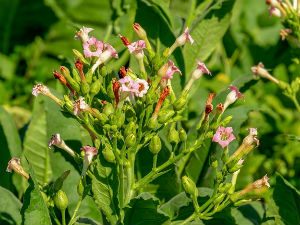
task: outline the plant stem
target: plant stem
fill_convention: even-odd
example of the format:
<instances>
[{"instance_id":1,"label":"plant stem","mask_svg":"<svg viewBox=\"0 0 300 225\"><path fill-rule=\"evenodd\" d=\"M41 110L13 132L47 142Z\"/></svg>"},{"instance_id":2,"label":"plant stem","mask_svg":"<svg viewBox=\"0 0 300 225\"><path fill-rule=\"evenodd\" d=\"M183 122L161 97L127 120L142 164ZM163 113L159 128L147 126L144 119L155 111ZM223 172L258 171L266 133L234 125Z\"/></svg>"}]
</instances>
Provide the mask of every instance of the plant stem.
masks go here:
<instances>
[{"instance_id":1,"label":"plant stem","mask_svg":"<svg viewBox=\"0 0 300 225\"><path fill-rule=\"evenodd\" d=\"M185 220L184 221L181 225L183 225L187 224L187 223L192 221L197 218L197 214L194 212L192 215Z\"/></svg>"},{"instance_id":2,"label":"plant stem","mask_svg":"<svg viewBox=\"0 0 300 225\"><path fill-rule=\"evenodd\" d=\"M77 204L71 219L69 223L67 224L69 225L71 225L76 222L74 221L73 221L76 216L81 204L83 199L82 200L82 196L80 196L80 198Z\"/></svg>"},{"instance_id":3,"label":"plant stem","mask_svg":"<svg viewBox=\"0 0 300 225\"><path fill-rule=\"evenodd\" d=\"M62 218L62 225L66 225L65 216L65 210L61 210Z\"/></svg>"},{"instance_id":4,"label":"plant stem","mask_svg":"<svg viewBox=\"0 0 300 225\"><path fill-rule=\"evenodd\" d=\"M295 105L298 111L300 112L300 105L296 97L296 95L295 95L291 98Z\"/></svg>"},{"instance_id":5,"label":"plant stem","mask_svg":"<svg viewBox=\"0 0 300 225\"><path fill-rule=\"evenodd\" d=\"M157 163L157 154L154 154L153 157L153 168L151 169L156 169Z\"/></svg>"}]
</instances>

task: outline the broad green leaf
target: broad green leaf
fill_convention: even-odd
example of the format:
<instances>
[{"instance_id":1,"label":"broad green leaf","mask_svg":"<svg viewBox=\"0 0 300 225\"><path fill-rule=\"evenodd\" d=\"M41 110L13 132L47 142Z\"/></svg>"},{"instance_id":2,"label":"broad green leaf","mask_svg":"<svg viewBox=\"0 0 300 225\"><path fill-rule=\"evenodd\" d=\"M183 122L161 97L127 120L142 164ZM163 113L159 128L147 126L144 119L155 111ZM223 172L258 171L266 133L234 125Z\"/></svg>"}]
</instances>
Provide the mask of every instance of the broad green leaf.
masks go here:
<instances>
[{"instance_id":1,"label":"broad green leaf","mask_svg":"<svg viewBox=\"0 0 300 225\"><path fill-rule=\"evenodd\" d=\"M278 221L282 221L281 224L292 225L300 223L300 194L298 190L294 187L286 180L279 174L277 174L276 179L276 185L275 185L272 197L273 197L267 205L267 217L274 217Z\"/></svg>"},{"instance_id":2,"label":"broad green leaf","mask_svg":"<svg viewBox=\"0 0 300 225\"><path fill-rule=\"evenodd\" d=\"M20 157L22 149L21 148L21 141L17 130L13 120L7 111L1 106L0 107L0 133L1 151L1 155L2 157L0 165L0 172L1 176L0 185L7 188L11 189L11 181L10 179L11 175L5 171L7 166L7 164L12 157Z\"/></svg>"},{"instance_id":3,"label":"broad green leaf","mask_svg":"<svg viewBox=\"0 0 300 225\"><path fill-rule=\"evenodd\" d=\"M20 210L22 206L22 204L19 199L16 198L13 193L12 193L8 190L0 186L0 206L1 204L0 213L0 224L14 224L18 225L21 224L22 220L21 213L20 215Z\"/></svg>"},{"instance_id":4,"label":"broad green leaf","mask_svg":"<svg viewBox=\"0 0 300 225\"><path fill-rule=\"evenodd\" d=\"M33 117L26 132L24 142L24 147L23 154L27 159L32 166L36 176L37 181L42 184L46 183L51 180L52 173L50 163L50 159L48 145L47 130L46 115L45 111L41 102L43 98L40 96L36 99L33 111Z\"/></svg>"},{"instance_id":5,"label":"broad green leaf","mask_svg":"<svg viewBox=\"0 0 300 225\"><path fill-rule=\"evenodd\" d=\"M168 221L168 217L158 211L158 208L159 200L155 197L149 193L145 192L143 193L142 193L138 196L130 201L129 205L125 208L125 215L124 222L125 224L144 225L151 225L155 224L158 225L163 224L167 219Z\"/></svg>"},{"instance_id":6,"label":"broad green leaf","mask_svg":"<svg viewBox=\"0 0 300 225\"><path fill-rule=\"evenodd\" d=\"M110 163L106 162L102 156L102 154L98 154L96 165L94 172L94 176L92 179L92 187L93 197L98 207L103 213L110 224L116 224L118 220L118 202L116 198L117 195L116 190L117 192L118 183L115 165Z\"/></svg>"},{"instance_id":7,"label":"broad green leaf","mask_svg":"<svg viewBox=\"0 0 300 225\"><path fill-rule=\"evenodd\" d=\"M206 60L216 47L219 41L221 41L223 36L225 33L230 23L231 17L231 11L234 5L234 1L225 1L219 9L212 10L210 13L197 24L193 28L191 31L191 35L196 42L192 45L187 43L184 48L185 68L186 76L188 77L192 71L196 63L196 58L202 62Z\"/></svg>"},{"instance_id":8,"label":"broad green leaf","mask_svg":"<svg viewBox=\"0 0 300 225\"><path fill-rule=\"evenodd\" d=\"M23 205L21 210L22 218L22 224L27 225L39 224L48 225L52 225L48 210L46 202L45 202L40 190L38 182L35 177L33 169L29 163L30 177L28 181L29 182L29 186L26 191L24 197Z\"/></svg>"}]
</instances>

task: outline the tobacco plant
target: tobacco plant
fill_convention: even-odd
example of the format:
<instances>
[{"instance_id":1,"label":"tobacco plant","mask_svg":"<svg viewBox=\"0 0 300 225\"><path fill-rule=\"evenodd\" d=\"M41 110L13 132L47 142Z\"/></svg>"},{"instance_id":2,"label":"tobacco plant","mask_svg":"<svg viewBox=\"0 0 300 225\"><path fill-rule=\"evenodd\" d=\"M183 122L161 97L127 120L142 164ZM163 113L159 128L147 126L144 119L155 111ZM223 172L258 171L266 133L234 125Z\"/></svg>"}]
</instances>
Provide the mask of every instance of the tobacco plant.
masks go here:
<instances>
[{"instance_id":1,"label":"tobacco plant","mask_svg":"<svg viewBox=\"0 0 300 225\"><path fill-rule=\"evenodd\" d=\"M42 84L36 84L31 91L34 96L42 95L54 101L65 116L75 118L88 133L92 139L92 144L75 148L66 144L63 134L55 133L49 142L49 152L55 146L62 151L68 161L72 161L81 174L77 187L78 202L71 216L66 213L69 198L61 187L67 182L70 171L66 171L52 183L46 181L38 183L30 163L24 157L23 163L28 164L24 170L19 158L11 158L6 171L20 173L30 182L25 196L31 195L31 199L24 199L23 216L27 225L34 215L33 207L42 207L43 214L41 224L74 224L81 221L78 212L85 198L92 197L103 216L103 224L132 224L132 214L143 220L145 224L161 224L165 222L173 224L188 224L194 221L209 220L227 207L233 207L257 200L247 195L252 190L270 187L267 175L241 190L236 190L238 175L248 154L259 146L258 133L256 128L248 128L248 134L242 141L239 147L230 151L230 142L236 138L233 134L233 128L227 126L233 116L221 117L226 110L239 99L246 100L242 93L233 85L229 85L225 101L213 106L214 93L210 93L203 108L203 113L195 129L196 140L187 144L189 134L181 125L187 105L190 99L190 90L194 83L205 74L213 76L205 64L197 59L191 76L180 93L175 94L171 81L174 76L180 76L181 72L170 58L175 50L184 45L193 45L194 41L187 27L170 47L165 49L161 54L153 49L146 31L137 22L132 26L139 39L134 41L120 34L119 38L138 64L137 71L125 65L121 67L119 73L109 70L106 62L118 60L118 53L109 43L105 43L92 36L93 28L82 27L75 35L75 39L82 42L83 50L73 50L76 61L70 68L63 66L53 72L54 78L58 79L69 91L61 97L57 96L54 91ZM144 190L157 178L166 175L174 168L189 200L194 208L193 212L181 219L171 218L163 207L158 208L157 198ZM215 172L213 190L207 200L199 203L199 194L195 182L185 174L185 167L193 152L202 150L207 142L217 142L222 148L221 159L217 160L212 153L209 164ZM144 176L140 173L137 161L146 151L152 154L152 167ZM170 151L167 160L160 160L162 145L169 145ZM149 211L141 215L131 209L139 210L149 206ZM167 140L163 140L162 131L167 132ZM33 198L33 191L37 195ZM152 202L147 204L148 199ZM55 118L52 123L56 123Z\"/></svg>"}]
</instances>

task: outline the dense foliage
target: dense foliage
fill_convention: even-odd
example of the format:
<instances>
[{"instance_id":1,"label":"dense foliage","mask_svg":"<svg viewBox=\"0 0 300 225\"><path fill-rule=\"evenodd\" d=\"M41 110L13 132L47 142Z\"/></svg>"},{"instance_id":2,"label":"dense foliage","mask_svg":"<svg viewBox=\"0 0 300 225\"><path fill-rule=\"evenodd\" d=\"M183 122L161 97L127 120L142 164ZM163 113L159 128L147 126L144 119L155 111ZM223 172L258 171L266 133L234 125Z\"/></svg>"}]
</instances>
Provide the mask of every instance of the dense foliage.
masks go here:
<instances>
[{"instance_id":1,"label":"dense foliage","mask_svg":"<svg viewBox=\"0 0 300 225\"><path fill-rule=\"evenodd\" d=\"M300 23L297 1L270 1L250 0L223 1L219 0L190 1L172 0L158 1L154 0L96 1L92 0L64 1L49 0L31 1L4 1L0 10L3 20L0 38L0 137L1 144L0 224L244 224L288 224L295 225L300 223L299 186L300 137L299 74ZM9 161L8 171L13 170L18 173L5 173Z\"/></svg>"}]
</instances>

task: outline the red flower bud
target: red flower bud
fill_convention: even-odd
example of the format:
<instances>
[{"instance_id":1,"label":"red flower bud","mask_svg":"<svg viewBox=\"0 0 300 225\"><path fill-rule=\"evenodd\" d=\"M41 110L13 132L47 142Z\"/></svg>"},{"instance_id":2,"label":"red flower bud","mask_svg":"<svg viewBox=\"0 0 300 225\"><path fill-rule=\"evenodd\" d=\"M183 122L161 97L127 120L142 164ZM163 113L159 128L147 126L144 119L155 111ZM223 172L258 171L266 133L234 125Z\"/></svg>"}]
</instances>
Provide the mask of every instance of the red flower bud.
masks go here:
<instances>
[{"instance_id":1,"label":"red flower bud","mask_svg":"<svg viewBox=\"0 0 300 225\"><path fill-rule=\"evenodd\" d=\"M127 46L131 44L131 43L128 38L123 36L119 34L118 36L122 41L125 46Z\"/></svg>"},{"instance_id":2,"label":"red flower bud","mask_svg":"<svg viewBox=\"0 0 300 225\"><path fill-rule=\"evenodd\" d=\"M117 106L119 102L120 98L119 93L120 85L119 81L118 83L114 77L112 80L113 87L113 91L115 96L115 106Z\"/></svg>"}]
</instances>

